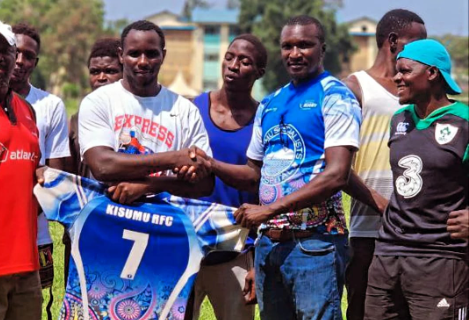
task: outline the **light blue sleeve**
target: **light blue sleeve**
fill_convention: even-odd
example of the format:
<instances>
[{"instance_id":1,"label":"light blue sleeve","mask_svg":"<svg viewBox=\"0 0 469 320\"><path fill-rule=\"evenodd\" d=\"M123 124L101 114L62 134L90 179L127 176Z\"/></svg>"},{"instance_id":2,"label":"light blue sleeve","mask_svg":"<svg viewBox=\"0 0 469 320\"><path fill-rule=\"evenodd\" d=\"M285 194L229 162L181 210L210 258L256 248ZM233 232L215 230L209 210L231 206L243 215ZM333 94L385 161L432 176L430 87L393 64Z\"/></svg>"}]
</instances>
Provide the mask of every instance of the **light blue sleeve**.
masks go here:
<instances>
[{"instance_id":1,"label":"light blue sleeve","mask_svg":"<svg viewBox=\"0 0 469 320\"><path fill-rule=\"evenodd\" d=\"M362 119L360 106L351 91L347 88L339 80L333 80L328 82L324 89L325 91L322 109L325 129L325 137L324 148L340 146L351 146L359 148L360 136L360 128Z\"/></svg>"},{"instance_id":2,"label":"light blue sleeve","mask_svg":"<svg viewBox=\"0 0 469 320\"><path fill-rule=\"evenodd\" d=\"M97 196L104 196L104 188L98 182L70 174L59 170L48 168L44 173L45 182L43 186L36 185L34 189L34 193L48 220L57 221L61 223L68 229L73 225L83 208L89 201Z\"/></svg>"}]
</instances>

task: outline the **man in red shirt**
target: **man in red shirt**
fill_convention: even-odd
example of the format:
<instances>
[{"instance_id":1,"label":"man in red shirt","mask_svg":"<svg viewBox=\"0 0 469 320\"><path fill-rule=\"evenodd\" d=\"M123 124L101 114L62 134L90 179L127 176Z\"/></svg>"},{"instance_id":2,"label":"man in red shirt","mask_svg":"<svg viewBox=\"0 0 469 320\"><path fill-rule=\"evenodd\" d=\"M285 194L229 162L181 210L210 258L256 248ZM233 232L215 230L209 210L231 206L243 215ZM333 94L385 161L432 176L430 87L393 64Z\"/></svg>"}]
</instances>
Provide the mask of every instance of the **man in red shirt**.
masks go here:
<instances>
[{"instance_id":1,"label":"man in red shirt","mask_svg":"<svg viewBox=\"0 0 469 320\"><path fill-rule=\"evenodd\" d=\"M40 320L42 297L38 270L39 266L36 242L37 232L37 204L32 192L35 181L35 170L39 162L40 156L39 144L34 112L29 104L9 88L9 82L15 65L16 55L16 40L10 26L0 22L0 155L0 303L0 320Z\"/></svg>"}]
</instances>

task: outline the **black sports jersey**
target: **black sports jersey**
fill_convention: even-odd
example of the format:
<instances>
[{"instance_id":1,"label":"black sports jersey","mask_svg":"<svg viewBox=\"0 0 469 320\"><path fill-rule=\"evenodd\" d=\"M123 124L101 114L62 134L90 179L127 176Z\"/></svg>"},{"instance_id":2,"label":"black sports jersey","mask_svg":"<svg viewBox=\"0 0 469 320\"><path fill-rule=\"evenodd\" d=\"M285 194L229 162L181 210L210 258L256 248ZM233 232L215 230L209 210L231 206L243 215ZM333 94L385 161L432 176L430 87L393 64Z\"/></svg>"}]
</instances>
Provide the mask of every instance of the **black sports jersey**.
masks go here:
<instances>
[{"instance_id":1,"label":"black sports jersey","mask_svg":"<svg viewBox=\"0 0 469 320\"><path fill-rule=\"evenodd\" d=\"M469 142L469 107L463 103L457 102L437 110L424 119L419 119L412 105L402 108L392 117L389 143L390 151L390 161L393 174L394 191L383 218L383 223L376 246L375 254L380 255L434 256L463 259L467 253L468 241L451 239L446 229L446 224L450 212L467 208L468 202Z\"/></svg>"}]
</instances>

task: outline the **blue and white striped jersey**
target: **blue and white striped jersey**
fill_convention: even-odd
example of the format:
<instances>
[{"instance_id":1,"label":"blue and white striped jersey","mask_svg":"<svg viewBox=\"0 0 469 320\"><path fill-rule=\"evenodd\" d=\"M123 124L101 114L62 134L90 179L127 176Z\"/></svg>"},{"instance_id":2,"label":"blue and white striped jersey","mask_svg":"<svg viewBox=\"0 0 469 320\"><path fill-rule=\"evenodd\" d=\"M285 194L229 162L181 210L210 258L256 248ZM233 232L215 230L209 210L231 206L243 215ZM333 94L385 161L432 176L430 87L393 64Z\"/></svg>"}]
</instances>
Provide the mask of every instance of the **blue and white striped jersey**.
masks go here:
<instances>
[{"instance_id":1,"label":"blue and white striped jersey","mask_svg":"<svg viewBox=\"0 0 469 320\"><path fill-rule=\"evenodd\" d=\"M106 187L98 182L49 168L45 173L46 182L43 187L35 186L35 193L48 219L62 223L69 231L72 241L72 255L67 286L59 319L64 320L86 319L119 320L167 319L172 320L183 320L189 295L202 258L212 250L228 250L239 251L243 249L247 230L234 225L233 208L196 200L180 198L164 193L148 198L148 202L131 205L122 205L112 202L105 194Z\"/></svg>"},{"instance_id":2,"label":"blue and white striped jersey","mask_svg":"<svg viewBox=\"0 0 469 320\"><path fill-rule=\"evenodd\" d=\"M290 83L264 99L258 109L256 114L252 138L247 153L248 158L263 162L259 193L260 202L265 206L298 190L308 183L326 168L325 151L329 147L348 146L358 148L361 119L361 111L359 105L352 92L342 83L327 72L323 72L318 77L297 85ZM262 228L314 229L320 233L345 233L346 229L340 192L328 200L308 208L294 208L291 212L279 215L267 222Z\"/></svg>"}]
</instances>

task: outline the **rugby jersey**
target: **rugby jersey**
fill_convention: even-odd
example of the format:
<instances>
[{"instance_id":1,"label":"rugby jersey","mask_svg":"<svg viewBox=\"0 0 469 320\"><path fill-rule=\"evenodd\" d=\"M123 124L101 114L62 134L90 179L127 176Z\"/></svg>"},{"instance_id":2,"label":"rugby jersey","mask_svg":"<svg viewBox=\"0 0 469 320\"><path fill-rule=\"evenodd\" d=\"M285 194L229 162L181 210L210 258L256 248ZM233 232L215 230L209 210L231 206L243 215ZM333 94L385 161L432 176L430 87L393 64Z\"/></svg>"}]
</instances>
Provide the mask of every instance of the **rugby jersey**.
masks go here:
<instances>
[{"instance_id":1,"label":"rugby jersey","mask_svg":"<svg viewBox=\"0 0 469 320\"><path fill-rule=\"evenodd\" d=\"M448 106L437 109L424 119L420 119L415 111L415 105L410 105L399 110L392 119L389 144L390 148L390 158L393 175L394 191L383 218L383 223L376 245L375 254L380 255L434 257L441 257L461 259L467 259L468 240L451 239L446 227L448 218L450 212L467 208L469 189L468 183L469 171L469 107L462 103L456 102Z\"/></svg>"},{"instance_id":2,"label":"rugby jersey","mask_svg":"<svg viewBox=\"0 0 469 320\"><path fill-rule=\"evenodd\" d=\"M259 196L261 204L268 205L302 188L326 168L325 153L326 148L341 146L359 147L359 132L361 120L361 110L352 92L342 83L327 72L323 73L315 78L297 85L290 83L263 100L256 114L252 138L247 151L248 158L262 162ZM347 232L344 216L341 192L338 192L327 200L307 208L293 209L287 213L278 215L261 226L261 228L309 229L319 233L342 234Z\"/></svg>"},{"instance_id":3,"label":"rugby jersey","mask_svg":"<svg viewBox=\"0 0 469 320\"><path fill-rule=\"evenodd\" d=\"M67 286L59 319L64 320L84 319L121 320L165 319L174 320L184 319L188 299L202 258L213 250L226 250L239 251L243 249L247 230L234 225L233 208L201 201L176 197L163 193L148 199L148 202L131 205L122 205L112 202L105 194L106 187L96 181L72 175L61 171L48 169L45 174L45 185L35 187L35 193L48 219L62 223L69 231L72 242L72 255Z\"/></svg>"}]
</instances>

